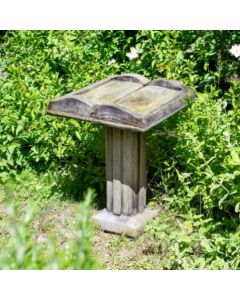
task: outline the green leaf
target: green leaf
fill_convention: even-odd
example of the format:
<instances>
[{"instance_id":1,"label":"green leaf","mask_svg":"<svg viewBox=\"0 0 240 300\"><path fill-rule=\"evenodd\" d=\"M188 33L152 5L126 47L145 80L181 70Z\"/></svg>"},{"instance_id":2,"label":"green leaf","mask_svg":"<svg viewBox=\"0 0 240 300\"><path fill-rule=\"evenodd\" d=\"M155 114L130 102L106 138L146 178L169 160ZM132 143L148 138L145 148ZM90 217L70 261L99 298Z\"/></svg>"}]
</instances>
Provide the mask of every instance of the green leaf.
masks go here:
<instances>
[{"instance_id":1,"label":"green leaf","mask_svg":"<svg viewBox=\"0 0 240 300\"><path fill-rule=\"evenodd\" d=\"M235 151L231 151L231 156L234 163L234 164L239 165L240 163L240 159L238 153Z\"/></svg>"},{"instance_id":2,"label":"green leaf","mask_svg":"<svg viewBox=\"0 0 240 300\"><path fill-rule=\"evenodd\" d=\"M81 138L81 136L78 131L75 131L75 134L79 141L83 140Z\"/></svg>"},{"instance_id":3,"label":"green leaf","mask_svg":"<svg viewBox=\"0 0 240 300\"><path fill-rule=\"evenodd\" d=\"M238 202L235 206L235 212L238 213L240 212L240 202Z\"/></svg>"}]
</instances>

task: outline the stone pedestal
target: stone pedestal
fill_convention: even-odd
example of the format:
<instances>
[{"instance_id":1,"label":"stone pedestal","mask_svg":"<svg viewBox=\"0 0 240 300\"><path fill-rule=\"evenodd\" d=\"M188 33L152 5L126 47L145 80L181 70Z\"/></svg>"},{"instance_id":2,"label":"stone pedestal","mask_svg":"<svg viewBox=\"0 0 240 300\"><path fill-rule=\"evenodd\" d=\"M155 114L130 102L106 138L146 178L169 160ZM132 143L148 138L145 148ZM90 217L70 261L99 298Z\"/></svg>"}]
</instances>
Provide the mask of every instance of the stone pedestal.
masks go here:
<instances>
[{"instance_id":1,"label":"stone pedestal","mask_svg":"<svg viewBox=\"0 0 240 300\"><path fill-rule=\"evenodd\" d=\"M93 217L94 222L99 225L103 230L120 234L123 233L131 237L135 237L142 232L146 224L147 220L156 216L159 210L146 208L146 133L137 132L109 127L106 127L106 135L105 139L106 147L106 179L107 209L100 212Z\"/></svg>"},{"instance_id":2,"label":"stone pedestal","mask_svg":"<svg viewBox=\"0 0 240 300\"><path fill-rule=\"evenodd\" d=\"M146 208L146 132L151 128L187 106L189 99L195 98L195 94L192 90L175 80L168 80L161 78L154 80L150 80L139 74L123 74L111 76L61 97L50 101L48 106L47 113L51 115L77 119L101 124L106 126L106 155L107 193L107 208L93 217L94 222L99 225L104 230L119 233L124 233L129 236L135 236L142 231L148 219L154 217L158 211Z\"/></svg>"}]
</instances>

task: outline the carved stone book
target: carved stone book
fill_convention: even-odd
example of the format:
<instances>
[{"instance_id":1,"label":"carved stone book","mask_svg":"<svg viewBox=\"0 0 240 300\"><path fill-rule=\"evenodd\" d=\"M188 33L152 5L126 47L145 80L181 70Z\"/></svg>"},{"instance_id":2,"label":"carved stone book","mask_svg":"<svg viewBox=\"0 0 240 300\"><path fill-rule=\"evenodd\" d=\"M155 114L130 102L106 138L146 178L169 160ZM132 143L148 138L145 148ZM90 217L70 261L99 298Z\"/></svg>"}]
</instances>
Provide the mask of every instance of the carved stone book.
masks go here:
<instances>
[{"instance_id":1,"label":"carved stone book","mask_svg":"<svg viewBox=\"0 0 240 300\"><path fill-rule=\"evenodd\" d=\"M181 109L187 105L186 99L195 97L193 91L177 81L173 80L159 79L151 81L143 76L136 74L125 74L110 77L54 100L50 101L47 113L49 114L84 120L124 129L128 129L136 131L144 132Z\"/></svg>"}]
</instances>

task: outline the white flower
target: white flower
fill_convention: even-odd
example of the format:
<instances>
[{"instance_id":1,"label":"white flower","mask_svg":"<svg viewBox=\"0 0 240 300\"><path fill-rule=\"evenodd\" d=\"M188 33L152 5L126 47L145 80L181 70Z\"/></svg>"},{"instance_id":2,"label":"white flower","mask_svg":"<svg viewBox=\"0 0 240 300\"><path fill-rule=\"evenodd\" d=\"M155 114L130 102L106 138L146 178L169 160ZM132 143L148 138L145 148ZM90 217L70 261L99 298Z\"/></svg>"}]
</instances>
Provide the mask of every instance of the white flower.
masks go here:
<instances>
[{"instance_id":1,"label":"white flower","mask_svg":"<svg viewBox=\"0 0 240 300\"><path fill-rule=\"evenodd\" d=\"M239 58L240 56L240 44L238 45L233 45L231 49L229 50L232 55L233 55L237 58Z\"/></svg>"},{"instance_id":2,"label":"white flower","mask_svg":"<svg viewBox=\"0 0 240 300\"><path fill-rule=\"evenodd\" d=\"M111 65L117 62L116 61L115 59L111 59L108 63L108 65Z\"/></svg>"},{"instance_id":3,"label":"white flower","mask_svg":"<svg viewBox=\"0 0 240 300\"><path fill-rule=\"evenodd\" d=\"M125 55L131 60L136 59L138 56L138 52L136 48L132 47L130 48L130 52Z\"/></svg>"}]
</instances>

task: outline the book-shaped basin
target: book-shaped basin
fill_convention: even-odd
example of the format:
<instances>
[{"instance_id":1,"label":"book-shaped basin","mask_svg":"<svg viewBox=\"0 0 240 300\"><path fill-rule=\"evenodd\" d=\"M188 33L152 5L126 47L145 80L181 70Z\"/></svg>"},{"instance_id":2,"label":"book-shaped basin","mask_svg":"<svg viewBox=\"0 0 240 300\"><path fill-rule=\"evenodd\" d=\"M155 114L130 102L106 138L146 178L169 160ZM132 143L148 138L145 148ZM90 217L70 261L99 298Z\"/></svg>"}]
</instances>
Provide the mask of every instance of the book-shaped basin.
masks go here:
<instances>
[{"instance_id":1,"label":"book-shaped basin","mask_svg":"<svg viewBox=\"0 0 240 300\"><path fill-rule=\"evenodd\" d=\"M125 74L110 77L54 100L50 100L47 112L48 114L84 120L124 129L128 129L141 132L144 132L186 106L188 102L187 99L194 97L194 92L177 81L173 80L160 79L151 81L143 76L136 74Z\"/></svg>"}]
</instances>

